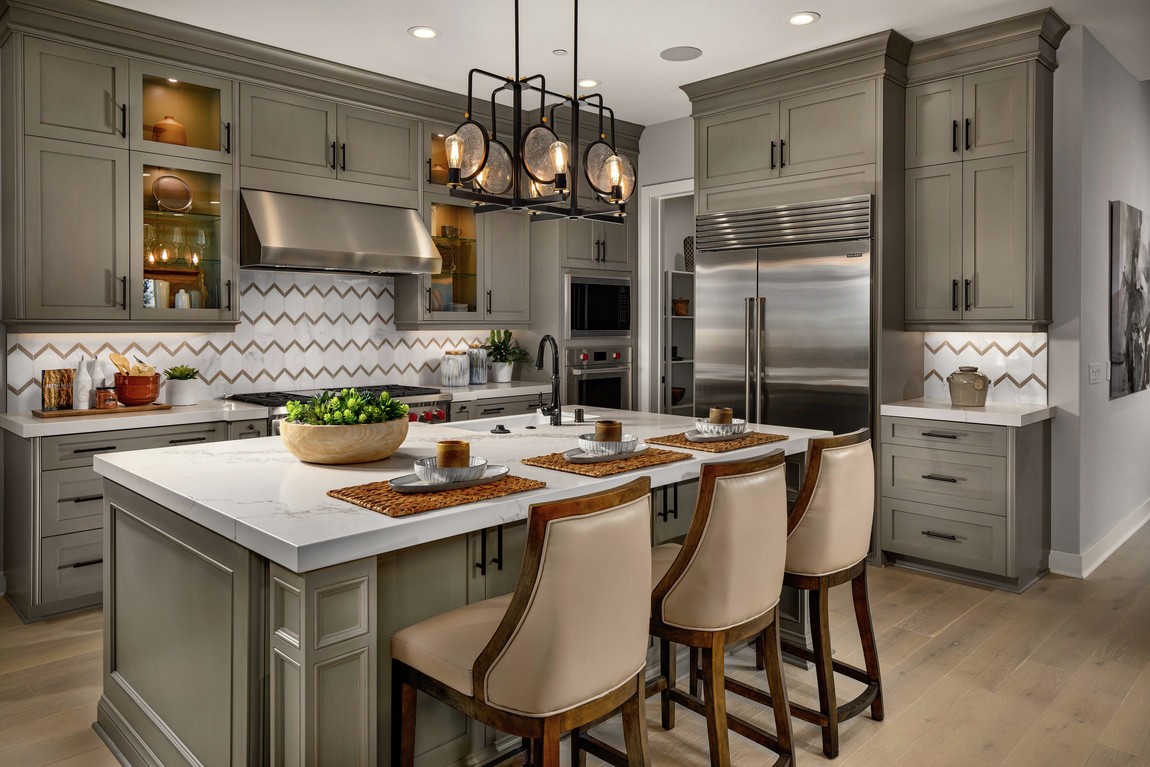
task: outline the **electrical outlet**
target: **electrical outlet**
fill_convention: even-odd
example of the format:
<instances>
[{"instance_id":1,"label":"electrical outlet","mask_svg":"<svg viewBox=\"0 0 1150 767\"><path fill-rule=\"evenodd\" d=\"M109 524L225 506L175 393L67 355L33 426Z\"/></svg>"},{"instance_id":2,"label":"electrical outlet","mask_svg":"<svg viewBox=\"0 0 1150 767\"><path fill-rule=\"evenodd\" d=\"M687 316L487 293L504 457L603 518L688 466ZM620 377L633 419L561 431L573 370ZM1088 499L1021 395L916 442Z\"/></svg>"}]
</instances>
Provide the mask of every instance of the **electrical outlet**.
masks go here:
<instances>
[{"instance_id":1,"label":"electrical outlet","mask_svg":"<svg viewBox=\"0 0 1150 767\"><path fill-rule=\"evenodd\" d=\"M1103 375L1103 364L1091 363L1089 366L1089 384L1096 384L1101 383Z\"/></svg>"}]
</instances>

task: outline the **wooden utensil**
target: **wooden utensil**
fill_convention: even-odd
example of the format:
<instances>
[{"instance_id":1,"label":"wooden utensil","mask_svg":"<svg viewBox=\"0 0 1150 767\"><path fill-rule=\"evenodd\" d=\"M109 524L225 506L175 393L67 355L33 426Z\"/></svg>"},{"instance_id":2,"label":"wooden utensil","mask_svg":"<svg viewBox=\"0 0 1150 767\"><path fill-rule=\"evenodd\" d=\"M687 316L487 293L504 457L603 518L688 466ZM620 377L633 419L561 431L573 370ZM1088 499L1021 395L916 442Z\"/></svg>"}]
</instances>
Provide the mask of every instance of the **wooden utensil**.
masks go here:
<instances>
[{"instance_id":1,"label":"wooden utensil","mask_svg":"<svg viewBox=\"0 0 1150 767\"><path fill-rule=\"evenodd\" d=\"M124 355L113 352L109 354L109 358L116 367L118 371L123 374L129 374L131 367L129 360Z\"/></svg>"}]
</instances>

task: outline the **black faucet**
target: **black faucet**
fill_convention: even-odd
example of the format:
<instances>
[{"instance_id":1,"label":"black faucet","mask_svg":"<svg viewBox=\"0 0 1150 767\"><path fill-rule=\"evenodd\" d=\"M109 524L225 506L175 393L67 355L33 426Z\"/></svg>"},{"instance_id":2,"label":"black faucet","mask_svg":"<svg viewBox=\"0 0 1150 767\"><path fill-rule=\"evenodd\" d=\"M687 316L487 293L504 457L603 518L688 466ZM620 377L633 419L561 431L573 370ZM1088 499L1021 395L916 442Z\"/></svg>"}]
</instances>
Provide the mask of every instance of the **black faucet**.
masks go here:
<instances>
[{"instance_id":1,"label":"black faucet","mask_svg":"<svg viewBox=\"0 0 1150 767\"><path fill-rule=\"evenodd\" d=\"M543 413L550 416L550 425L555 426L562 426L562 417L560 391L559 352L557 343L552 335L548 334L541 337L535 362L535 370L544 370L544 352L546 345L550 343L552 350L552 392L550 405L542 408Z\"/></svg>"}]
</instances>

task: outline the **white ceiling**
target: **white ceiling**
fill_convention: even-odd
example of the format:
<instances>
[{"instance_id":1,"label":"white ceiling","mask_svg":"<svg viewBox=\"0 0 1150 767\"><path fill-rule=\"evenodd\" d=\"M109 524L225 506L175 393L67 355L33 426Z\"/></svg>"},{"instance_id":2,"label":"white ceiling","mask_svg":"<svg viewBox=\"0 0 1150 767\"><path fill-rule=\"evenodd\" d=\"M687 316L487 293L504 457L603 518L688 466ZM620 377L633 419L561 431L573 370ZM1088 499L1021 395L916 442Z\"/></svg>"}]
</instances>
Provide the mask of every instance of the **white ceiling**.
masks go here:
<instances>
[{"instance_id":1,"label":"white ceiling","mask_svg":"<svg viewBox=\"0 0 1150 767\"><path fill-rule=\"evenodd\" d=\"M580 75L600 80L599 89L620 118L649 125L689 114L689 104L679 85L892 28L916 41L1048 6L1047 0L666 0L582 0L580 27ZM275 0L210 0L158 3L153 0L110 0L112 3L310 55L458 92L465 92L467 71L474 66L509 75L514 68L513 0L470 2L459 0ZM1060 0L1055 9L1071 24L1084 24L1140 80L1150 79L1150 0ZM522 11L521 75L544 73L552 90L571 92L572 56L556 57L551 50L572 47L572 0L523 0ZM700 47L703 57L689 62L667 62L658 57L661 50L682 44ZM823 19L807 27L790 26L785 18L799 10L818 10ZM440 36L429 41L415 39L405 31L416 24L437 27Z\"/></svg>"}]
</instances>

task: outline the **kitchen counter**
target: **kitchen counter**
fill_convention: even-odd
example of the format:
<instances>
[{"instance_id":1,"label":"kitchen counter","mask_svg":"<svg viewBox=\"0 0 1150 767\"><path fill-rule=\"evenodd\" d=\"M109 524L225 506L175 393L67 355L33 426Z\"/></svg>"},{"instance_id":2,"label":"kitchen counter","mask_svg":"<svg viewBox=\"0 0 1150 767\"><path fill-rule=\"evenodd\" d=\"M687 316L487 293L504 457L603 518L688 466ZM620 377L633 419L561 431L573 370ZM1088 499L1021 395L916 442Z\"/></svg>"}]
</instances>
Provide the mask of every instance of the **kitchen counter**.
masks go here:
<instances>
[{"instance_id":1,"label":"kitchen counter","mask_svg":"<svg viewBox=\"0 0 1150 767\"><path fill-rule=\"evenodd\" d=\"M551 389L550 383L543 383L524 381L513 381L504 383L490 382L486 384L479 384L462 387L440 387L441 392L451 394L453 403L475 401L492 398L522 395L544 394L549 396Z\"/></svg>"},{"instance_id":2,"label":"kitchen counter","mask_svg":"<svg viewBox=\"0 0 1150 767\"><path fill-rule=\"evenodd\" d=\"M1051 406L1028 403L989 403L981 408L952 406L949 401L937 400L927 400L920 398L881 405L880 413L884 416L893 416L990 425L1021 427L1053 418L1054 410Z\"/></svg>"},{"instance_id":3,"label":"kitchen counter","mask_svg":"<svg viewBox=\"0 0 1150 767\"><path fill-rule=\"evenodd\" d=\"M0 414L0 428L23 438L41 437L101 432L106 431L215 422L226 422L267 419L269 408L219 399L213 399L191 406L174 407L169 410L118 413L110 412L106 415L44 418L20 414Z\"/></svg>"},{"instance_id":4,"label":"kitchen counter","mask_svg":"<svg viewBox=\"0 0 1150 767\"><path fill-rule=\"evenodd\" d=\"M411 423L408 438L396 454L382 462L342 466L321 466L302 463L289 454L277 437L96 456L94 466L98 474L260 555L298 573L410 547L525 518L531 503L564 498L627 482L641 474L629 473L601 479L522 465L520 459L575 448L577 435L590 427L542 425L533 430L518 426L505 435L490 434L484 427L504 418L467 422L469 428ZM488 501L395 519L327 496L328 490L394 478L411 472L414 459L434 455L436 441L449 438L470 439L473 454L510 467L515 475L546 481L547 488ZM788 454L805 451L808 438L827 434L818 431L766 426L761 429L790 436L788 440L724 455L693 451L694 458L644 470L655 487L697 478L702 462L765 454L781 446ZM645 439L694 427L694 418L588 408L590 417L616 417L625 423L625 431Z\"/></svg>"}]
</instances>

